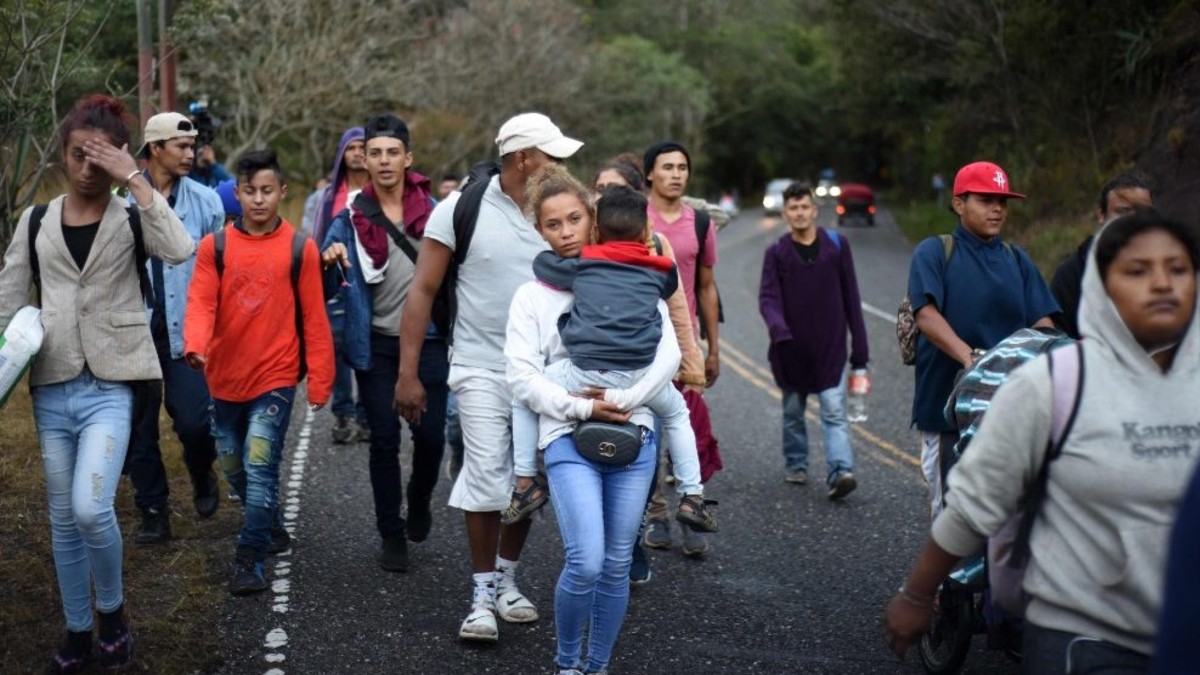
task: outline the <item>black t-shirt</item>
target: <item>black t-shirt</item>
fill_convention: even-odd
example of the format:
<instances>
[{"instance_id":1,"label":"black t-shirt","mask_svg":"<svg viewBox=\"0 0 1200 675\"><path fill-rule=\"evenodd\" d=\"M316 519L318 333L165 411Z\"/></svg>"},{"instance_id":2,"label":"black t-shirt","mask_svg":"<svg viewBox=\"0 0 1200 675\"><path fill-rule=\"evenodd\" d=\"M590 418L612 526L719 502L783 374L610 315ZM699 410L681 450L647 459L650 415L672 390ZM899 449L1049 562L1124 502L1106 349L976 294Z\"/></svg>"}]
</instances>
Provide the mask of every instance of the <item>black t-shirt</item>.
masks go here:
<instances>
[{"instance_id":1,"label":"black t-shirt","mask_svg":"<svg viewBox=\"0 0 1200 675\"><path fill-rule=\"evenodd\" d=\"M63 234L67 247L79 269L82 270L85 265L100 225L100 221L78 226L68 226L64 224L62 228Z\"/></svg>"},{"instance_id":2,"label":"black t-shirt","mask_svg":"<svg viewBox=\"0 0 1200 675\"><path fill-rule=\"evenodd\" d=\"M802 244L793 240L792 242L795 247L797 252L803 261L810 264L816 260L820 251L820 238L818 237L810 244Z\"/></svg>"}]
</instances>

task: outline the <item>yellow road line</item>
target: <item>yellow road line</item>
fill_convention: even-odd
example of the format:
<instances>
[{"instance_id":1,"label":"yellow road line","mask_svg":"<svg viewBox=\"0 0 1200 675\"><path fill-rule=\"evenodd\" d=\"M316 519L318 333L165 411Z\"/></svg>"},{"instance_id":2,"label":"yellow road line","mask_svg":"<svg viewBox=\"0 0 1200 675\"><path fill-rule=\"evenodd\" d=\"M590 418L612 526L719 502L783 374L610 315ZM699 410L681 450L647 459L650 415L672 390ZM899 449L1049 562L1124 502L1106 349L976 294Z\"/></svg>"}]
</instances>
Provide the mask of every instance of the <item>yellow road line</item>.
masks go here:
<instances>
[{"instance_id":1,"label":"yellow road line","mask_svg":"<svg viewBox=\"0 0 1200 675\"><path fill-rule=\"evenodd\" d=\"M719 343L723 354L732 357L723 359L724 365L728 366L752 384L761 389L777 401L782 401L782 393L771 381L773 377L770 371L760 365L752 358L722 339ZM852 431L871 444L910 465L920 470L921 464L919 459L886 440L858 425L851 425ZM810 403L806 411L806 417L811 420L818 421L815 404ZM880 461L896 468L901 468L893 459L881 454L875 453Z\"/></svg>"}]
</instances>

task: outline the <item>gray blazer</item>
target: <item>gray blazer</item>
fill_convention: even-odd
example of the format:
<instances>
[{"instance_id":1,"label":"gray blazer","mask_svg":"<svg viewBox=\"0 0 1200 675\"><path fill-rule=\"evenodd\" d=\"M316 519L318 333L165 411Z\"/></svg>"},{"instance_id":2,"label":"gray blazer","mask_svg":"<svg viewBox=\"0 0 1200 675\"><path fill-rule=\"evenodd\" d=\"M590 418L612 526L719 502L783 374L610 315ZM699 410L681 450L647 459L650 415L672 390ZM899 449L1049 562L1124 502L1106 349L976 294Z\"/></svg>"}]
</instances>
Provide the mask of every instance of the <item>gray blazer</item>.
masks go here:
<instances>
[{"instance_id":1,"label":"gray blazer","mask_svg":"<svg viewBox=\"0 0 1200 675\"><path fill-rule=\"evenodd\" d=\"M162 377L140 289L132 231L128 223L125 200L113 194L105 212L83 270L78 268L67 247L61 226L64 195L50 201L36 240L42 287L42 318L45 340L30 373L32 387L70 381L82 373L85 364L97 378L113 381L155 380ZM28 243L30 208L21 216L0 270L0 327L7 327L17 310L29 302L32 279ZM163 197L155 191L151 207L140 210L146 254L176 264L184 262L193 254L195 243Z\"/></svg>"}]
</instances>

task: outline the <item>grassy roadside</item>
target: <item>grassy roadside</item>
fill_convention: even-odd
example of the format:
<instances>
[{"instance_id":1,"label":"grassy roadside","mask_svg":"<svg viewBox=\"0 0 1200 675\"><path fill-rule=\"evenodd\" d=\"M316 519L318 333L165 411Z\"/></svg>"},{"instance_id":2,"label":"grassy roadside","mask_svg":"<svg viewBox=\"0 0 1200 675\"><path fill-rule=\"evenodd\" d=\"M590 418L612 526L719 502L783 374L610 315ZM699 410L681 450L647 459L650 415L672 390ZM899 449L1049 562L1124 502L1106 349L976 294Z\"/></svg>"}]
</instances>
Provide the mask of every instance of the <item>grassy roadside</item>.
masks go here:
<instances>
[{"instance_id":1,"label":"grassy roadside","mask_svg":"<svg viewBox=\"0 0 1200 675\"><path fill-rule=\"evenodd\" d=\"M1027 224L1013 222L1011 210L1010 218L1005 227L1004 235L1007 240L1017 243L1027 252L1037 265L1046 279L1050 279L1056 266L1069 252L1074 251L1081 241L1093 232L1095 222L1085 217L1074 219L1063 218L1049 219ZM956 217L945 207L939 208L933 201L910 201L896 200L889 203L889 207L901 231L910 242L916 243L927 237L951 232L956 224Z\"/></svg>"},{"instance_id":2,"label":"grassy roadside","mask_svg":"<svg viewBox=\"0 0 1200 675\"><path fill-rule=\"evenodd\" d=\"M214 672L221 664L219 627L226 595L225 589L234 541L241 518L241 510L224 499L217 514L210 520L198 521L191 504L191 486L182 462L180 447L165 415L161 419L163 453L170 482L174 541L163 547L135 547L131 541L139 520L128 481L122 480L117 497L118 520L125 540L124 571L126 603L133 630L137 659L130 672L183 674ZM65 631L53 563L42 465L35 432L28 388L21 384L0 415L0 542L0 607L0 635L4 636L0 653L0 673L40 672Z\"/></svg>"}]
</instances>

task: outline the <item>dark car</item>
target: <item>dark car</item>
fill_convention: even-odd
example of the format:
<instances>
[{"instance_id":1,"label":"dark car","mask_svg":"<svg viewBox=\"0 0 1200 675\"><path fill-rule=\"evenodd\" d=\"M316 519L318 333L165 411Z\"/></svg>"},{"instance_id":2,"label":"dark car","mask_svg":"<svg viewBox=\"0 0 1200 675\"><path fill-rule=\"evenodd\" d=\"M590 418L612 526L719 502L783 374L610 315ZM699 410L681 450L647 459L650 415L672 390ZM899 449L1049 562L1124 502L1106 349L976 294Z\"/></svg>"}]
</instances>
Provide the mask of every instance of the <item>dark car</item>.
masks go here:
<instances>
[{"instance_id":1,"label":"dark car","mask_svg":"<svg viewBox=\"0 0 1200 675\"><path fill-rule=\"evenodd\" d=\"M846 218L852 216L865 218L868 225L873 226L876 209L874 192L870 187L864 184L852 183L842 183L840 193L837 197L837 205L836 210L839 225L844 224Z\"/></svg>"}]
</instances>

